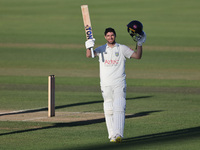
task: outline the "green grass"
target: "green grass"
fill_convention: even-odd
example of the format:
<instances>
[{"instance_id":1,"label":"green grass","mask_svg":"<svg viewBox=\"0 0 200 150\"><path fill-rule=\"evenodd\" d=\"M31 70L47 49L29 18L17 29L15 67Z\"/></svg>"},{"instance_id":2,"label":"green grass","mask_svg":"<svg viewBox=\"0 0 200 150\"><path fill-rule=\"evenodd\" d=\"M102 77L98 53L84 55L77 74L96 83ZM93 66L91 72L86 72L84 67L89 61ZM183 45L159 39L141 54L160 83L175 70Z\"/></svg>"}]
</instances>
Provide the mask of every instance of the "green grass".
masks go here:
<instances>
[{"instance_id":1,"label":"green grass","mask_svg":"<svg viewBox=\"0 0 200 150\"><path fill-rule=\"evenodd\" d=\"M42 108L43 112L47 110L47 91L48 75L55 74L56 80L56 112L80 112L103 113L103 101L99 85L99 67L97 59L89 59L85 57L85 36L82 19L80 5L89 4L90 15L97 46L105 43L103 35L104 29L111 26L117 30L117 42L130 46L134 49L135 44L126 31L126 24L136 18L143 23L147 38L144 49L142 60L127 60L126 66L127 82L127 116L125 125L124 142L120 144L111 144L107 138L107 133L104 119L97 119L65 123L51 122L5 121L0 121L0 149L16 149L25 150L30 149L67 150L91 150L112 149L141 150L145 149L154 150L198 150L200 133L199 105L200 93L200 72L199 65L200 56L199 15L199 0L188 1L184 0L137 0L133 1L127 0L103 0L99 1L89 0L41 0L0 0L0 99L0 111L10 111Z\"/></svg>"}]
</instances>

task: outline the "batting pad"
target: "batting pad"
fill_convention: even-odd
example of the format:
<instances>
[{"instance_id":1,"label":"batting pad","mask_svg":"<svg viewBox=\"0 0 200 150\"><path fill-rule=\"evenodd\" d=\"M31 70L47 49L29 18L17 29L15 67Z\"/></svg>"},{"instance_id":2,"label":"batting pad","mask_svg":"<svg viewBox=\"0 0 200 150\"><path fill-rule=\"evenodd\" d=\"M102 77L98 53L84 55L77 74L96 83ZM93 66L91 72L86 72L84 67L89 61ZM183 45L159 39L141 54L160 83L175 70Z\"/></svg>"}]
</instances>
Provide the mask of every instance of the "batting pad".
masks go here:
<instances>
[{"instance_id":1,"label":"batting pad","mask_svg":"<svg viewBox=\"0 0 200 150\"><path fill-rule=\"evenodd\" d=\"M123 137L124 130L125 120L125 113L126 103L126 99L123 97L116 97L118 98L114 99L113 108L113 121L114 135L118 135L117 134Z\"/></svg>"},{"instance_id":2,"label":"batting pad","mask_svg":"<svg viewBox=\"0 0 200 150\"><path fill-rule=\"evenodd\" d=\"M106 99L104 102L104 109L106 124L108 132L108 138L110 139L113 135L113 104L112 99Z\"/></svg>"}]
</instances>

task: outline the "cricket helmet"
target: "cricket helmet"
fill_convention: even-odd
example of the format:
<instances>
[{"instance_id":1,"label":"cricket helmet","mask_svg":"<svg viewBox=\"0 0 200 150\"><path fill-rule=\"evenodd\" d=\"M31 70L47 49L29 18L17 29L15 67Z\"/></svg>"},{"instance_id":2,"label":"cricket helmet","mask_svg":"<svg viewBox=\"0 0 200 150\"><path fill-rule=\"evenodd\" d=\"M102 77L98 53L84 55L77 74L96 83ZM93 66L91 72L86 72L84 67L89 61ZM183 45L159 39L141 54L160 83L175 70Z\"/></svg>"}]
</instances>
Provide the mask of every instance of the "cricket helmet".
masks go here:
<instances>
[{"instance_id":1,"label":"cricket helmet","mask_svg":"<svg viewBox=\"0 0 200 150\"><path fill-rule=\"evenodd\" d=\"M141 22L136 20L134 20L130 22L127 26L127 30L130 35L133 39L133 40L137 42L139 40L140 40L144 33L143 30L143 26Z\"/></svg>"}]
</instances>

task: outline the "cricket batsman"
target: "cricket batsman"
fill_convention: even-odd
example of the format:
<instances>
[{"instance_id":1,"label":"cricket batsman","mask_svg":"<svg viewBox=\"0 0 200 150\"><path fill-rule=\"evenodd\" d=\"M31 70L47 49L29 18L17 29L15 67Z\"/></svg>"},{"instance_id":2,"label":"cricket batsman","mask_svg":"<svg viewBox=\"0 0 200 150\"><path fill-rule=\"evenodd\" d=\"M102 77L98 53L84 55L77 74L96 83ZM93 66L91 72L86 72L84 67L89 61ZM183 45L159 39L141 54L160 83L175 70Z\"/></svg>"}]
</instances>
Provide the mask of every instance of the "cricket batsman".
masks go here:
<instances>
[{"instance_id":1,"label":"cricket batsman","mask_svg":"<svg viewBox=\"0 0 200 150\"><path fill-rule=\"evenodd\" d=\"M106 44L96 48L94 51L95 58L97 55L99 59L100 73L100 83L102 94L104 101L103 105L106 123L107 128L108 132L108 137L112 143L113 142L120 143L122 140L124 132L125 119L126 101L126 84L125 63L127 58L130 59L130 58L137 59L141 59L142 55L142 46L146 39L146 35L143 30L143 26L141 22L135 20L130 22L127 26L128 32L136 43L136 50L133 50L127 46L117 43L116 42L116 31L112 28L106 28L104 34L105 39L107 42ZM93 48L95 44L95 38L87 40L85 43L86 49L86 57L91 57L91 53L90 48Z\"/></svg>"}]
</instances>

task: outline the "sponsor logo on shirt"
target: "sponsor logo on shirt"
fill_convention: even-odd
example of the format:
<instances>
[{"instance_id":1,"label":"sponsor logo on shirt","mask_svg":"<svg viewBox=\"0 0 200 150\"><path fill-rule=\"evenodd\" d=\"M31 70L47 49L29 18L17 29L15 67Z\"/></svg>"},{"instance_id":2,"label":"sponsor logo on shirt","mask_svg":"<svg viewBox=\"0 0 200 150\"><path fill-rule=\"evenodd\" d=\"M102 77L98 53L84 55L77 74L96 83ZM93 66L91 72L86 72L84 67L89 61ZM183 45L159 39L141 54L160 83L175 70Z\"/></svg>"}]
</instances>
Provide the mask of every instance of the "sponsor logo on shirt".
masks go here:
<instances>
[{"instance_id":1,"label":"sponsor logo on shirt","mask_svg":"<svg viewBox=\"0 0 200 150\"><path fill-rule=\"evenodd\" d=\"M120 60L105 60L104 64L108 66L118 65L119 61Z\"/></svg>"}]
</instances>

